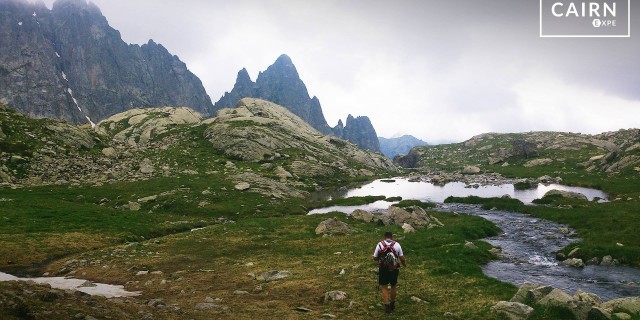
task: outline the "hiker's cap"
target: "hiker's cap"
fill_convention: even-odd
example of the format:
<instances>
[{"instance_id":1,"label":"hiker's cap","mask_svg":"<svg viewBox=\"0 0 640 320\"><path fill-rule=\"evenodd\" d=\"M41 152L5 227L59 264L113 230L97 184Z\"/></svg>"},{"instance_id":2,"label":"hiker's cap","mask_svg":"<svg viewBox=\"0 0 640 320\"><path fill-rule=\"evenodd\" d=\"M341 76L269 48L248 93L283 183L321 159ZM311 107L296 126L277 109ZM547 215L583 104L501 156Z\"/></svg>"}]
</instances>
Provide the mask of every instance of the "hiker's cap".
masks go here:
<instances>
[{"instance_id":1,"label":"hiker's cap","mask_svg":"<svg viewBox=\"0 0 640 320\"><path fill-rule=\"evenodd\" d=\"M393 236L392 232L391 231L387 231L384 233L384 237L387 238L392 238Z\"/></svg>"}]
</instances>

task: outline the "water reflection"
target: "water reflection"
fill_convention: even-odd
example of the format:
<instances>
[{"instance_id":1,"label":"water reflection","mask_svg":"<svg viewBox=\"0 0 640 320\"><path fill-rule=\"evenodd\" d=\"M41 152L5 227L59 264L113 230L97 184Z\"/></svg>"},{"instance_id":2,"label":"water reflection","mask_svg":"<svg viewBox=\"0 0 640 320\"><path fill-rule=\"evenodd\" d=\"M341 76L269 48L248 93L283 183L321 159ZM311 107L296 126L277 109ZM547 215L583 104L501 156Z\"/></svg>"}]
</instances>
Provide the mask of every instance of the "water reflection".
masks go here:
<instances>
[{"instance_id":1,"label":"water reflection","mask_svg":"<svg viewBox=\"0 0 640 320\"><path fill-rule=\"evenodd\" d=\"M357 188L327 193L319 193L315 194L316 199L327 200L333 198L341 198L383 195L389 197L399 196L405 199L411 199L441 203L449 196L464 197L468 196L491 197L500 197L504 195L508 195L513 198L521 200L524 204L529 204L535 199L543 197L545 193L553 189L582 193L591 201L595 198L606 199L606 194L600 190L578 187L574 187L556 184L544 185L540 184L537 188L528 190L515 190L513 184L477 186L472 187L462 182L454 182L443 185L436 185L426 182L411 182L405 178L395 178L393 182L383 182L386 180L377 180ZM389 207L389 202L380 201L375 203L363 206L339 206L314 210L309 213L313 214L337 211L351 213L354 209L373 210L383 210Z\"/></svg>"}]
</instances>

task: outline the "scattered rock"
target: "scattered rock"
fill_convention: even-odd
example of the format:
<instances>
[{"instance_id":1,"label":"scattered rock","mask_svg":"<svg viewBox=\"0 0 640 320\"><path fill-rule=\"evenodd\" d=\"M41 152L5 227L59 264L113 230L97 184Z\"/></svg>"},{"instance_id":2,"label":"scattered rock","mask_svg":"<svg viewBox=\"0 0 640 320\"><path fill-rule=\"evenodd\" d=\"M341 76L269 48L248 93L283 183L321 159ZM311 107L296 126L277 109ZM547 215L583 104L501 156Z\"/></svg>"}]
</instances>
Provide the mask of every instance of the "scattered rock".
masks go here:
<instances>
[{"instance_id":1,"label":"scattered rock","mask_svg":"<svg viewBox=\"0 0 640 320\"><path fill-rule=\"evenodd\" d=\"M337 218L330 218L320 223L315 230L316 234L340 235L346 235L352 233L352 228L347 224L338 220Z\"/></svg>"},{"instance_id":2,"label":"scattered rock","mask_svg":"<svg viewBox=\"0 0 640 320\"><path fill-rule=\"evenodd\" d=\"M247 190L251 188L251 185L249 183L245 182L241 182L237 184L236 183L235 188L236 190L243 191Z\"/></svg>"},{"instance_id":3,"label":"scattered rock","mask_svg":"<svg viewBox=\"0 0 640 320\"><path fill-rule=\"evenodd\" d=\"M569 252L568 256L569 258L573 258L580 252L580 248L575 248Z\"/></svg>"},{"instance_id":4,"label":"scattered rock","mask_svg":"<svg viewBox=\"0 0 640 320\"><path fill-rule=\"evenodd\" d=\"M558 195L562 197L567 198L583 200L588 201L588 199L585 195L580 193L554 189L545 193L544 197Z\"/></svg>"},{"instance_id":5,"label":"scattered rock","mask_svg":"<svg viewBox=\"0 0 640 320\"><path fill-rule=\"evenodd\" d=\"M411 296L410 299L412 301L416 303L426 303L426 301L425 301L420 298L415 296Z\"/></svg>"},{"instance_id":6,"label":"scattered rock","mask_svg":"<svg viewBox=\"0 0 640 320\"><path fill-rule=\"evenodd\" d=\"M603 302L602 298L595 294L583 291L579 288L578 290L574 296L574 299L579 301L586 302L593 306L596 306L602 304Z\"/></svg>"},{"instance_id":7,"label":"scattered rock","mask_svg":"<svg viewBox=\"0 0 640 320\"><path fill-rule=\"evenodd\" d=\"M296 311L305 312L313 312L313 310L305 307L300 306L295 308Z\"/></svg>"},{"instance_id":8,"label":"scattered rock","mask_svg":"<svg viewBox=\"0 0 640 320\"><path fill-rule=\"evenodd\" d=\"M142 271L138 271L136 274L136 276L147 275L149 274L149 271L148 270L144 270Z\"/></svg>"},{"instance_id":9,"label":"scattered rock","mask_svg":"<svg viewBox=\"0 0 640 320\"><path fill-rule=\"evenodd\" d=\"M585 265L582 259L574 258L570 258L563 261L562 262L564 265L577 268L583 268Z\"/></svg>"},{"instance_id":10,"label":"scattered rock","mask_svg":"<svg viewBox=\"0 0 640 320\"><path fill-rule=\"evenodd\" d=\"M324 296L324 301L325 303L331 301L339 301L343 300L347 298L347 293L346 293L342 291L328 291L330 292L326 292Z\"/></svg>"},{"instance_id":11,"label":"scattered rock","mask_svg":"<svg viewBox=\"0 0 640 320\"><path fill-rule=\"evenodd\" d=\"M618 312L620 313L614 313L612 316L613 319L620 320L630 320L632 319L631 315L630 315L626 313Z\"/></svg>"},{"instance_id":12,"label":"scattered rock","mask_svg":"<svg viewBox=\"0 0 640 320\"><path fill-rule=\"evenodd\" d=\"M618 261L617 260L612 258L612 256L608 255L603 257L601 262L600 265L604 266L608 266L617 265L618 263Z\"/></svg>"},{"instance_id":13,"label":"scattered rock","mask_svg":"<svg viewBox=\"0 0 640 320\"><path fill-rule=\"evenodd\" d=\"M150 196L138 199L137 202L141 203L145 203L150 202L157 200L158 196L156 195L152 195L154 196Z\"/></svg>"},{"instance_id":14,"label":"scattered rock","mask_svg":"<svg viewBox=\"0 0 640 320\"><path fill-rule=\"evenodd\" d=\"M203 302L205 303L200 303L196 304L195 309L198 310L204 311L205 310L211 310L220 308L220 305L214 303L208 302Z\"/></svg>"},{"instance_id":15,"label":"scattered rock","mask_svg":"<svg viewBox=\"0 0 640 320\"><path fill-rule=\"evenodd\" d=\"M587 316L587 320L610 320L613 318L612 317L611 313L601 308L597 307L593 307L588 313Z\"/></svg>"},{"instance_id":16,"label":"scattered rock","mask_svg":"<svg viewBox=\"0 0 640 320\"><path fill-rule=\"evenodd\" d=\"M495 305L491 307L491 311L496 313L502 315L511 320L516 320L527 319L534 311L534 309L524 304L518 302L514 302L500 301Z\"/></svg>"},{"instance_id":17,"label":"scattered rock","mask_svg":"<svg viewBox=\"0 0 640 320\"><path fill-rule=\"evenodd\" d=\"M228 161L225 163L225 167L226 169L235 170L237 169L237 166L232 162Z\"/></svg>"},{"instance_id":18,"label":"scattered rock","mask_svg":"<svg viewBox=\"0 0 640 320\"><path fill-rule=\"evenodd\" d=\"M262 280L266 282L278 280L280 280L288 277L291 276L291 272L285 270L283 271L278 271L274 270L272 271L266 272L262 274L259 278L259 280Z\"/></svg>"},{"instance_id":19,"label":"scattered rock","mask_svg":"<svg viewBox=\"0 0 640 320\"><path fill-rule=\"evenodd\" d=\"M153 174L155 171L155 169L152 162L147 158L145 158L140 165L140 167L139 171L144 174Z\"/></svg>"},{"instance_id":20,"label":"scattered rock","mask_svg":"<svg viewBox=\"0 0 640 320\"><path fill-rule=\"evenodd\" d=\"M542 165L546 165L552 163L553 161L554 160L547 158L543 158L545 159L537 159L531 160L525 163L523 166L528 168Z\"/></svg>"},{"instance_id":21,"label":"scattered rock","mask_svg":"<svg viewBox=\"0 0 640 320\"><path fill-rule=\"evenodd\" d=\"M467 242L469 241L465 242L464 247L468 249L477 249L477 246L472 242Z\"/></svg>"},{"instance_id":22,"label":"scattered rock","mask_svg":"<svg viewBox=\"0 0 640 320\"><path fill-rule=\"evenodd\" d=\"M479 167L475 166L467 166L463 168L462 173L465 174L476 174L481 172L481 170Z\"/></svg>"},{"instance_id":23,"label":"scattered rock","mask_svg":"<svg viewBox=\"0 0 640 320\"><path fill-rule=\"evenodd\" d=\"M129 211L137 211L141 210L141 206L140 203L136 202L129 202L128 205L126 205Z\"/></svg>"},{"instance_id":24,"label":"scattered rock","mask_svg":"<svg viewBox=\"0 0 640 320\"><path fill-rule=\"evenodd\" d=\"M236 290L232 293L235 295L244 295L249 294L249 292L241 290Z\"/></svg>"},{"instance_id":25,"label":"scattered rock","mask_svg":"<svg viewBox=\"0 0 640 320\"><path fill-rule=\"evenodd\" d=\"M352 218L356 220L360 220L365 222L368 223L372 222L374 218L373 214L367 211L359 209L357 209L352 212L351 217Z\"/></svg>"},{"instance_id":26,"label":"scattered rock","mask_svg":"<svg viewBox=\"0 0 640 320\"><path fill-rule=\"evenodd\" d=\"M404 233L414 233L416 230L410 224L404 223L402 226Z\"/></svg>"},{"instance_id":27,"label":"scattered rock","mask_svg":"<svg viewBox=\"0 0 640 320\"><path fill-rule=\"evenodd\" d=\"M112 147L108 147L103 149L102 150L102 154L107 157L112 158L116 158L117 156L117 151Z\"/></svg>"},{"instance_id":28,"label":"scattered rock","mask_svg":"<svg viewBox=\"0 0 640 320\"><path fill-rule=\"evenodd\" d=\"M601 308L609 312L623 312L633 314L640 313L640 297L627 297L611 300L602 304L601 303Z\"/></svg>"}]
</instances>

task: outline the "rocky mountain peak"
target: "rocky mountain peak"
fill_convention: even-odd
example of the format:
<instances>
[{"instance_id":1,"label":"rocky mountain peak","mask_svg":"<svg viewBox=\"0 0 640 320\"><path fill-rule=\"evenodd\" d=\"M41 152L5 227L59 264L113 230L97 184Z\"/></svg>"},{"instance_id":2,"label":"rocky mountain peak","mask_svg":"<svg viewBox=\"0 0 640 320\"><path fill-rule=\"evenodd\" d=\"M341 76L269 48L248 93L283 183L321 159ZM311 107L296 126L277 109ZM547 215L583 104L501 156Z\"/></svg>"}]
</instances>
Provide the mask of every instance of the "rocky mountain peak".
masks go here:
<instances>
[{"instance_id":1,"label":"rocky mountain peak","mask_svg":"<svg viewBox=\"0 0 640 320\"><path fill-rule=\"evenodd\" d=\"M118 31L112 28L97 6L84 0L57 0L50 11L42 2L34 4L25 0L1 0L0 8L0 100L16 110L34 117L56 118L79 124L99 121L117 113L140 107L158 107L170 105L188 106L206 115L213 106L199 79L188 70L185 64L161 45L151 40L142 46L125 44Z\"/></svg>"},{"instance_id":2,"label":"rocky mountain peak","mask_svg":"<svg viewBox=\"0 0 640 320\"><path fill-rule=\"evenodd\" d=\"M354 118L350 113L347 118L346 123L342 132L342 137L347 140L352 142L362 148L373 151L380 151L380 144L375 130L369 118L365 116L359 116Z\"/></svg>"},{"instance_id":3,"label":"rocky mountain peak","mask_svg":"<svg viewBox=\"0 0 640 320\"><path fill-rule=\"evenodd\" d=\"M344 135L342 122L335 128L329 127L323 113L320 101L317 97L310 97L307 88L301 79L294 64L289 56L283 54L270 66L264 72L260 72L254 84L245 68L239 72L233 90L227 92L213 107L212 114L224 108L233 108L239 100L246 97L262 99L283 106L322 133L328 135L334 135L348 140L365 149L379 151L379 145L376 135L361 138L360 134L376 134L369 120L358 122L351 114L347 120L347 127L350 121L356 123L348 136ZM361 146L360 142L367 142Z\"/></svg>"},{"instance_id":4,"label":"rocky mountain peak","mask_svg":"<svg viewBox=\"0 0 640 320\"><path fill-rule=\"evenodd\" d=\"M58 0L53 3L52 10L55 11L83 11L97 17L104 17L99 7L92 2L88 2L85 0Z\"/></svg>"},{"instance_id":5,"label":"rocky mountain peak","mask_svg":"<svg viewBox=\"0 0 640 320\"><path fill-rule=\"evenodd\" d=\"M238 72L234 88L238 86L253 86L254 82L252 81L250 76L245 67Z\"/></svg>"}]
</instances>

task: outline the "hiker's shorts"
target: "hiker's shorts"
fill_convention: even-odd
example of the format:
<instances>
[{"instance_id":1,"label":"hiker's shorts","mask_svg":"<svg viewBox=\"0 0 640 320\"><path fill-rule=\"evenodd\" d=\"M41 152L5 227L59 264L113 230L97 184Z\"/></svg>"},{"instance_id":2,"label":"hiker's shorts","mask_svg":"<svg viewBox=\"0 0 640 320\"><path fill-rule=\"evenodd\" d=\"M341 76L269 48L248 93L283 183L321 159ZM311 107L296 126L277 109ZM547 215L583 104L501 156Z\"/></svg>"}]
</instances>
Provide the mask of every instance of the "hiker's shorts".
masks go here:
<instances>
[{"instance_id":1,"label":"hiker's shorts","mask_svg":"<svg viewBox=\"0 0 640 320\"><path fill-rule=\"evenodd\" d=\"M399 270L400 269L390 270L392 271L385 269L387 268L379 268L379 274L378 272L379 280L379 284L382 285L389 285L396 286L398 280Z\"/></svg>"}]
</instances>

